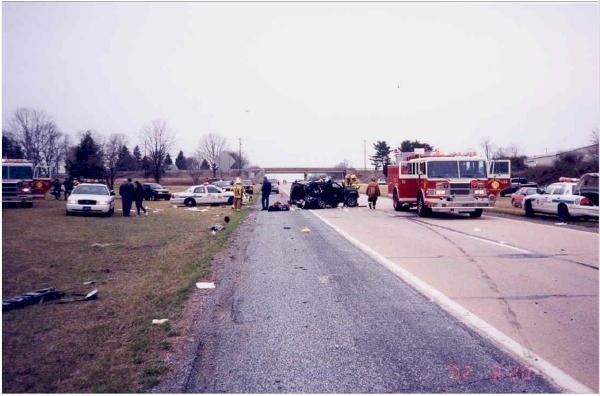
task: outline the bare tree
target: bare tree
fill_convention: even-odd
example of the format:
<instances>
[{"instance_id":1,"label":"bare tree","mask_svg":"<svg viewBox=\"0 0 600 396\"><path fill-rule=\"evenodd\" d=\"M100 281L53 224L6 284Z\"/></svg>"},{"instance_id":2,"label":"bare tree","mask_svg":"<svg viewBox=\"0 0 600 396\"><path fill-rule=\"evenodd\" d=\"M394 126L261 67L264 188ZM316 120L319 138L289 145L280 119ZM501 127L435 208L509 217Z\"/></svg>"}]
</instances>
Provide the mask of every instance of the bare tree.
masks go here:
<instances>
[{"instance_id":1,"label":"bare tree","mask_svg":"<svg viewBox=\"0 0 600 396\"><path fill-rule=\"evenodd\" d=\"M217 134L209 133L208 135L204 135L201 140L199 144L198 153L198 157L206 159L215 178L216 172L219 167L219 160L221 156L226 149L227 145L227 142L225 138Z\"/></svg>"},{"instance_id":2,"label":"bare tree","mask_svg":"<svg viewBox=\"0 0 600 396\"><path fill-rule=\"evenodd\" d=\"M193 184L199 184L203 171L201 167L201 161L195 157L191 156L186 159L186 171L191 178L192 178Z\"/></svg>"},{"instance_id":3,"label":"bare tree","mask_svg":"<svg viewBox=\"0 0 600 396\"><path fill-rule=\"evenodd\" d=\"M158 184L163 171L164 160L167 154L174 142L174 135L167 131L166 122L162 120L155 120L144 126L142 130L142 138L145 154L148 160L149 170Z\"/></svg>"},{"instance_id":4,"label":"bare tree","mask_svg":"<svg viewBox=\"0 0 600 396\"><path fill-rule=\"evenodd\" d=\"M109 188L112 189L114 188L114 182L117 173L119 162L121 149L125 143L125 136L122 134L112 134L104 145L104 151L103 149L105 167L107 176L108 184Z\"/></svg>"},{"instance_id":5,"label":"bare tree","mask_svg":"<svg viewBox=\"0 0 600 396\"><path fill-rule=\"evenodd\" d=\"M17 140L18 144L22 147L25 158L31 160L34 166L41 165L45 165L53 167L58 170L61 133L52 119L44 111L28 108L18 108L8 122L9 130Z\"/></svg>"},{"instance_id":6,"label":"bare tree","mask_svg":"<svg viewBox=\"0 0 600 396\"><path fill-rule=\"evenodd\" d=\"M481 144L484 154L486 158L491 159L493 155L495 148L495 146L492 142L490 137L486 137L482 140Z\"/></svg>"},{"instance_id":7,"label":"bare tree","mask_svg":"<svg viewBox=\"0 0 600 396\"><path fill-rule=\"evenodd\" d=\"M521 151L520 147L516 144L514 143L512 143L504 149L504 152L510 157L515 158L521 156Z\"/></svg>"}]
</instances>

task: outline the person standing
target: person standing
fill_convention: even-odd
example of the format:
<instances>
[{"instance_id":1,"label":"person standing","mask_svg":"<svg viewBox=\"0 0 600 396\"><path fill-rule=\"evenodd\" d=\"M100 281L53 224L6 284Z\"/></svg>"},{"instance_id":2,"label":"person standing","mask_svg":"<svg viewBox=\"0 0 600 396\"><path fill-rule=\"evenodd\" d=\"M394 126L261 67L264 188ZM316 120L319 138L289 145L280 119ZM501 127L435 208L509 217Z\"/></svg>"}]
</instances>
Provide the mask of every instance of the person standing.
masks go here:
<instances>
[{"instance_id":1,"label":"person standing","mask_svg":"<svg viewBox=\"0 0 600 396\"><path fill-rule=\"evenodd\" d=\"M366 193L368 197L369 208L372 209L376 209L376 205L377 199L381 194L380 189L375 177L371 177L371 182L367 185Z\"/></svg>"},{"instance_id":2,"label":"person standing","mask_svg":"<svg viewBox=\"0 0 600 396\"><path fill-rule=\"evenodd\" d=\"M262 194L261 199L262 209L260 210L268 210L269 204L269 199L271 192L272 186L266 176L265 176L262 183L261 192Z\"/></svg>"},{"instance_id":3,"label":"person standing","mask_svg":"<svg viewBox=\"0 0 600 396\"><path fill-rule=\"evenodd\" d=\"M64 189L64 199L67 200L73 189L73 183L71 179L70 178L66 178L63 183Z\"/></svg>"},{"instance_id":4,"label":"person standing","mask_svg":"<svg viewBox=\"0 0 600 396\"><path fill-rule=\"evenodd\" d=\"M61 191L61 184L59 180L59 179L56 178L51 184L53 188L52 193L55 197L56 201L60 199Z\"/></svg>"},{"instance_id":5,"label":"person standing","mask_svg":"<svg viewBox=\"0 0 600 396\"><path fill-rule=\"evenodd\" d=\"M146 216L148 215L148 210L143 205L143 196L144 198L143 190L142 186L139 181L136 180L134 183L135 184L134 189L134 196L137 212L137 217L141 216L140 215L140 209L143 210Z\"/></svg>"},{"instance_id":6,"label":"person standing","mask_svg":"<svg viewBox=\"0 0 600 396\"><path fill-rule=\"evenodd\" d=\"M245 191L240 179L238 178L235 182L234 187L233 185L232 191L234 195L234 209L239 212L241 210L243 197Z\"/></svg>"},{"instance_id":7,"label":"person standing","mask_svg":"<svg viewBox=\"0 0 600 396\"><path fill-rule=\"evenodd\" d=\"M134 197L134 186L132 183L132 179L128 178L126 183L122 184L119 189L119 194L121 195L122 199L123 212L123 216L127 217L131 216L130 215L131 208Z\"/></svg>"}]
</instances>

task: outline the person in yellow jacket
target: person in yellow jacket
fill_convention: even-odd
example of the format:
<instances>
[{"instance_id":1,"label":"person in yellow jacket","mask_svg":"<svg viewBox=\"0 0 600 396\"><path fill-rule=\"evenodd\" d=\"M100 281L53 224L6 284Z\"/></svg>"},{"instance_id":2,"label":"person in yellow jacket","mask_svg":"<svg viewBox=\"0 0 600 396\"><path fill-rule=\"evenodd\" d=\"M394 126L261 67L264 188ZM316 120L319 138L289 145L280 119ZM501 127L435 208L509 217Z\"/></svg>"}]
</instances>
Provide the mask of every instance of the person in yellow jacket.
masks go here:
<instances>
[{"instance_id":1,"label":"person in yellow jacket","mask_svg":"<svg viewBox=\"0 0 600 396\"><path fill-rule=\"evenodd\" d=\"M366 192L366 193L368 197L369 208L371 209L375 209L376 207L377 198L381 195L380 189L375 177L373 177L367 187Z\"/></svg>"},{"instance_id":2,"label":"person in yellow jacket","mask_svg":"<svg viewBox=\"0 0 600 396\"><path fill-rule=\"evenodd\" d=\"M242 202L245 191L240 179L236 179L236 180L234 185L232 191L234 195L234 203L233 207L236 211L240 211L242 206Z\"/></svg>"},{"instance_id":3,"label":"person in yellow jacket","mask_svg":"<svg viewBox=\"0 0 600 396\"><path fill-rule=\"evenodd\" d=\"M360 180L356 177L357 176L353 174L346 177L346 187L349 187L359 189L360 187Z\"/></svg>"}]
</instances>

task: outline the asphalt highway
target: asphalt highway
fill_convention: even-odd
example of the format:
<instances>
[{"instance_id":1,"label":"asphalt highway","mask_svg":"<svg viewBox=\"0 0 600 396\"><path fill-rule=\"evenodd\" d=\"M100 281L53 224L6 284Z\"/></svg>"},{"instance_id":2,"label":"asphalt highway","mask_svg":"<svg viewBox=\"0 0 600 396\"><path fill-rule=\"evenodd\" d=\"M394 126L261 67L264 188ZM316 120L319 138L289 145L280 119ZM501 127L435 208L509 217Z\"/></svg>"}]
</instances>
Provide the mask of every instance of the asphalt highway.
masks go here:
<instances>
[{"instance_id":1,"label":"asphalt highway","mask_svg":"<svg viewBox=\"0 0 600 396\"><path fill-rule=\"evenodd\" d=\"M216 287L201 305L194 330L190 366L169 391L199 393L423 393L552 393L560 390L544 378L476 333L368 256L309 211L270 212L254 210L238 231L232 251L216 270Z\"/></svg>"}]
</instances>

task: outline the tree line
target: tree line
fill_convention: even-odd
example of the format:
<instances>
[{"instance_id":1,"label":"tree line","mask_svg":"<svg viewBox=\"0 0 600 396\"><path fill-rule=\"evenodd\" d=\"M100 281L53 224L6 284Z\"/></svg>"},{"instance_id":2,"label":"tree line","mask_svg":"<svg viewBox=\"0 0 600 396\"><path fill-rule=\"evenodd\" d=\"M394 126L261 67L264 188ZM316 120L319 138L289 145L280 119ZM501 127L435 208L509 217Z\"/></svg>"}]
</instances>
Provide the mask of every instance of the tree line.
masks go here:
<instances>
[{"instance_id":1,"label":"tree line","mask_svg":"<svg viewBox=\"0 0 600 396\"><path fill-rule=\"evenodd\" d=\"M204 171L210 171L215 178L218 170L242 169L250 163L244 153L229 150L227 139L215 133L203 135L195 152L186 157L181 149L173 162L170 152L175 142L175 136L164 120L154 120L143 126L139 134L140 142L131 149L124 134L112 134L106 137L91 129L78 133L78 143L72 143L70 135L61 132L53 119L42 110L27 108L18 108L9 119L6 128L2 130L2 150L4 158L25 159L31 160L34 166L49 166L53 174L57 174L64 168L69 178L91 178L106 179L110 188L114 188L114 182L118 172L142 171L145 177L152 177L158 184L168 168L174 165L180 170L186 171L196 184ZM224 155L230 158L227 169L222 169Z\"/></svg>"}]
</instances>

